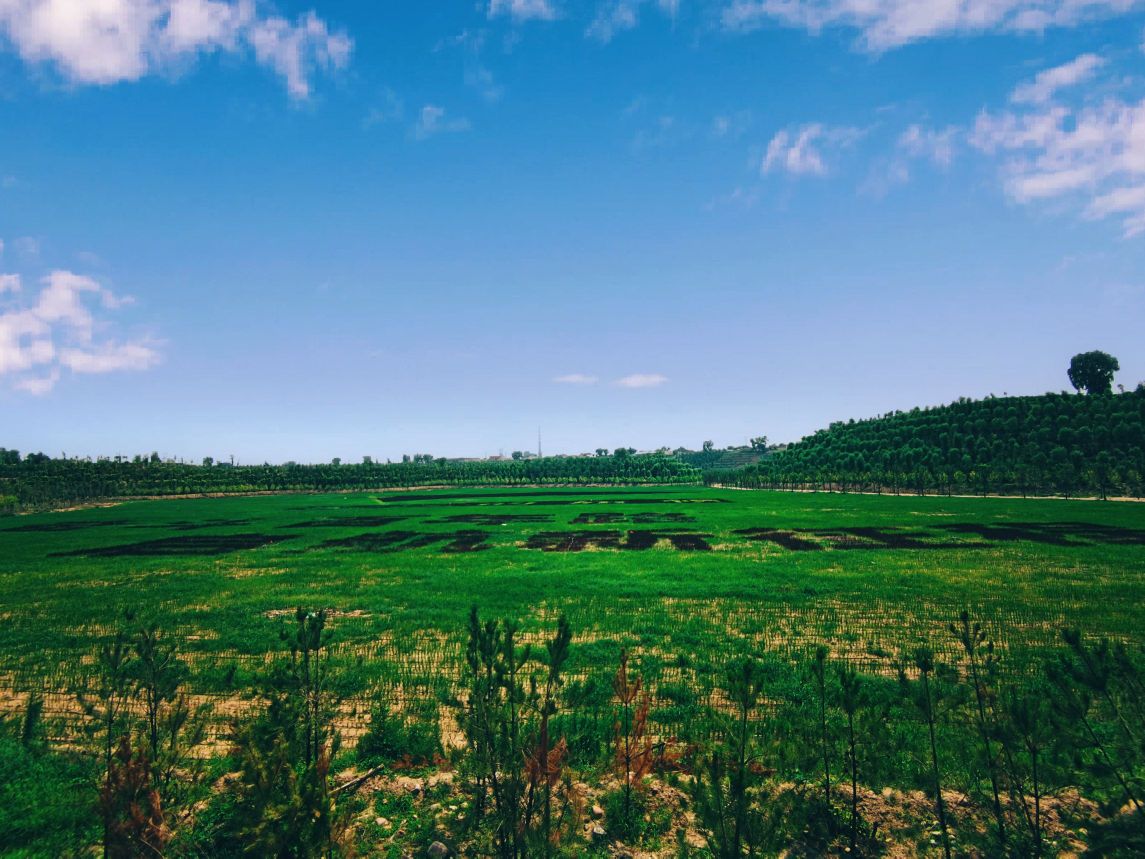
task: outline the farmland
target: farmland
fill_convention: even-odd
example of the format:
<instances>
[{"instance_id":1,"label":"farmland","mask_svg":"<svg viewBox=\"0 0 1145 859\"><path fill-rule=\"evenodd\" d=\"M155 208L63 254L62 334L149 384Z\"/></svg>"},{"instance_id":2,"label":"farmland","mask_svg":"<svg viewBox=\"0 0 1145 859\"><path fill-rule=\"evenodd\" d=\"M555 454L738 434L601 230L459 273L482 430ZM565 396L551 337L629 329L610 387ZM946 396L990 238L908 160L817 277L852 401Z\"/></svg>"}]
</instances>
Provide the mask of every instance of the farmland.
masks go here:
<instances>
[{"instance_id":1,"label":"farmland","mask_svg":"<svg viewBox=\"0 0 1145 859\"><path fill-rule=\"evenodd\" d=\"M186 689L210 710L210 737L225 738L236 715L255 711L259 679L278 657L297 607L327 610L331 685L340 703L333 723L349 749L367 728L372 703L381 700L406 718L437 720L448 744L464 661L467 612L476 604L484 617L518 619L521 639L541 644L562 614L574 632L566 674L597 727L597 741L607 746L611 720L610 683L623 650L629 651L650 695L650 732L700 742L715 739L727 702L721 680L727 663L742 654L772 665L791 682L815 645L826 645L832 659L875 677L894 678L904 655L924 643L953 664L959 647L947 628L965 608L998 645L1003 673L1026 678L1059 643L1063 626L1139 645L1145 641L1145 508L1135 503L757 492L694 487L655 487L498 488L133 501L110 506L8 518L0 526L0 648L5 708L15 717L31 698L42 697L44 731L55 744L75 742L82 721L75 691L90 687L93 659L125 617L161 629L191 669ZM901 762L902 783L921 778L914 763Z\"/></svg>"},{"instance_id":2,"label":"farmland","mask_svg":"<svg viewBox=\"0 0 1145 859\"><path fill-rule=\"evenodd\" d=\"M634 489L469 490L153 501L8 519L0 530L0 587L7 610L0 646L9 687L34 690L44 677L60 690L69 688L71 671L128 608L185 641L183 648L199 667L202 690L223 694L222 677L241 689L245 669L276 648L282 620L299 604L333 612L335 660L344 660L353 692L381 681L403 651L425 669L418 683L438 683L457 669L465 615L473 603L492 616L518 618L526 630L539 630L563 611L579 634L574 656L585 670L612 667L622 645L642 654L650 683L671 675L678 654L685 653L701 679L733 652L780 651L796 654L821 641L867 668L891 668L903 649L940 632L966 606L1009 648L1035 649L1055 641L1061 625L1077 625L1095 634L1135 639L1145 628L1145 509L1137 504L765 493L662 487Z\"/></svg>"}]
</instances>

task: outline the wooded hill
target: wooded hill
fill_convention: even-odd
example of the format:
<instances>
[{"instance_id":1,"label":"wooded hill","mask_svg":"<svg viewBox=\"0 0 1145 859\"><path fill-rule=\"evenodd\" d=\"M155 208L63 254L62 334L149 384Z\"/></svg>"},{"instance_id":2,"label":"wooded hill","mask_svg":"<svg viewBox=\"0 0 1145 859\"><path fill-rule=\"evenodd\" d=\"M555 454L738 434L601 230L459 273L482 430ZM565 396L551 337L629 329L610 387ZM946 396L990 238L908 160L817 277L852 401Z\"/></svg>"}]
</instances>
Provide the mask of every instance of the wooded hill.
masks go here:
<instances>
[{"instance_id":1,"label":"wooded hill","mask_svg":"<svg viewBox=\"0 0 1145 859\"><path fill-rule=\"evenodd\" d=\"M733 471L705 471L705 483L753 488L973 494L1141 496L1145 493L1145 387L1135 391L1116 395L1051 394L1023 397L990 397L976 402L964 398L946 406L898 411L873 419L835 423L753 466Z\"/></svg>"}]
</instances>

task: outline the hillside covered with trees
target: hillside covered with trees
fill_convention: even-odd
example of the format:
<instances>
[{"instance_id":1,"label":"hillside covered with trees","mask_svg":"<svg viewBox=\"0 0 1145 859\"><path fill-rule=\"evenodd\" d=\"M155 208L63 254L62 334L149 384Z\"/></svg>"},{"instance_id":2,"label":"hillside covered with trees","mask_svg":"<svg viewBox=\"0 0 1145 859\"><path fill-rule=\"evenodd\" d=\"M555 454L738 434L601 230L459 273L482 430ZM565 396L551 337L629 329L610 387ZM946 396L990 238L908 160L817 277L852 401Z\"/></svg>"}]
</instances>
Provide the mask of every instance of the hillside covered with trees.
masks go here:
<instances>
[{"instance_id":1,"label":"hillside covered with trees","mask_svg":"<svg viewBox=\"0 0 1145 859\"><path fill-rule=\"evenodd\" d=\"M869 420L838 422L749 467L733 471L705 472L706 483L752 488L975 494L1141 496L1145 493L1145 387L1127 393L1055 394L1020 397L990 397L976 402L964 398L946 406L898 411Z\"/></svg>"}]
</instances>

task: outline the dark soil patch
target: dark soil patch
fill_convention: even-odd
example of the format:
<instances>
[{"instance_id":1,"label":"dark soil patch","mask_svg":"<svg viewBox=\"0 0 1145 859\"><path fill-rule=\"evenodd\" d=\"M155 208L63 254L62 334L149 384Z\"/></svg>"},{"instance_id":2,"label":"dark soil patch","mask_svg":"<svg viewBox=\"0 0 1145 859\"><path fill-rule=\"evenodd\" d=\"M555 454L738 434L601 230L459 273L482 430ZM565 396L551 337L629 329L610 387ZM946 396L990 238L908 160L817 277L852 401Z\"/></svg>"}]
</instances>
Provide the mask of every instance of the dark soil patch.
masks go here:
<instances>
[{"instance_id":1,"label":"dark soil patch","mask_svg":"<svg viewBox=\"0 0 1145 859\"><path fill-rule=\"evenodd\" d=\"M292 524L283 527L294 529L329 528L362 527L381 527L403 521L407 517L385 516L352 516L348 517L325 518Z\"/></svg>"},{"instance_id":2,"label":"dark soil patch","mask_svg":"<svg viewBox=\"0 0 1145 859\"><path fill-rule=\"evenodd\" d=\"M791 551L821 551L824 547L818 543L802 538L798 533L793 531L762 528L738 529L732 533L740 534L750 541L773 543Z\"/></svg>"},{"instance_id":3,"label":"dark soil patch","mask_svg":"<svg viewBox=\"0 0 1145 859\"><path fill-rule=\"evenodd\" d=\"M784 530L765 528L740 529L734 532L752 541L772 543L793 551L850 550L950 550L983 549L1010 542L1033 542L1060 547L1081 546L1093 544L1145 545L1145 531L1088 523L1000 523L996 524L952 523L928 529L911 529L863 527L821 530L805 529ZM951 535L978 538L971 540L950 539Z\"/></svg>"},{"instance_id":4,"label":"dark soil patch","mask_svg":"<svg viewBox=\"0 0 1145 859\"><path fill-rule=\"evenodd\" d=\"M274 544L290 538L279 536L260 534L239 534L235 535L202 535L167 538L130 544L54 553L51 557L118 557L141 556L211 556L252 549Z\"/></svg>"},{"instance_id":5,"label":"dark soil patch","mask_svg":"<svg viewBox=\"0 0 1145 859\"><path fill-rule=\"evenodd\" d=\"M537 506L561 506L620 505L699 504L729 503L726 499L666 498L619 498L609 499L596 498L587 500L571 499L541 499L518 501L458 501L446 505L454 508L471 507L514 507Z\"/></svg>"},{"instance_id":6,"label":"dark soil patch","mask_svg":"<svg viewBox=\"0 0 1145 859\"><path fill-rule=\"evenodd\" d=\"M680 513L668 513L646 512L627 515L619 512L600 512L598 513L584 513L572 520L572 524L616 524L627 521L637 524L685 523L694 523L696 518Z\"/></svg>"},{"instance_id":7,"label":"dark soil patch","mask_svg":"<svg viewBox=\"0 0 1145 859\"><path fill-rule=\"evenodd\" d=\"M402 493L380 496L376 499L383 502L403 502L408 501L429 503L438 501L469 500L480 498L529 498L555 496L598 496L608 491L597 489L575 490L557 489L555 490L499 491L492 492L482 491L471 493L420 495L412 493ZM672 496L651 493L643 497L658 498L671 498Z\"/></svg>"},{"instance_id":8,"label":"dark soil patch","mask_svg":"<svg viewBox=\"0 0 1145 859\"><path fill-rule=\"evenodd\" d=\"M939 526L945 531L962 534L972 534L990 542L1032 542L1063 547L1092 544L1145 545L1145 531L1101 524L1074 522L1042 523L1015 523L984 524L970 523L960 524L956 523Z\"/></svg>"},{"instance_id":9,"label":"dark soil patch","mask_svg":"<svg viewBox=\"0 0 1145 859\"><path fill-rule=\"evenodd\" d=\"M426 533L398 530L374 534L369 533L341 539L326 541L317 548L338 548L369 552L390 553L422 548L441 544L440 553L466 553L486 550L491 547L485 542L488 535L485 531L465 530L449 533Z\"/></svg>"},{"instance_id":10,"label":"dark soil patch","mask_svg":"<svg viewBox=\"0 0 1145 859\"><path fill-rule=\"evenodd\" d=\"M711 547L708 541L712 538L707 534L674 530L629 530L623 535L618 531L601 531L582 530L578 531L552 531L531 535L524 547L549 552L578 552L590 549L627 550L647 550L652 548L661 540L668 540L675 549L683 551L709 551Z\"/></svg>"},{"instance_id":11,"label":"dark soil patch","mask_svg":"<svg viewBox=\"0 0 1145 859\"><path fill-rule=\"evenodd\" d=\"M712 535L678 530L660 530L631 530L627 532L627 539L622 548L633 550L645 550L653 548L658 541L667 540L675 549L682 551L711 551L711 546L708 542Z\"/></svg>"},{"instance_id":12,"label":"dark soil patch","mask_svg":"<svg viewBox=\"0 0 1145 859\"><path fill-rule=\"evenodd\" d=\"M529 549L537 549L548 552L579 552L590 548L601 549L620 549L621 533L617 531L583 531L559 531L543 532L530 536L524 546Z\"/></svg>"},{"instance_id":13,"label":"dark soil patch","mask_svg":"<svg viewBox=\"0 0 1145 859\"><path fill-rule=\"evenodd\" d=\"M493 526L505 525L511 523L551 523L554 517L550 514L457 514L437 520L426 520L432 524L451 524L460 523Z\"/></svg>"}]
</instances>

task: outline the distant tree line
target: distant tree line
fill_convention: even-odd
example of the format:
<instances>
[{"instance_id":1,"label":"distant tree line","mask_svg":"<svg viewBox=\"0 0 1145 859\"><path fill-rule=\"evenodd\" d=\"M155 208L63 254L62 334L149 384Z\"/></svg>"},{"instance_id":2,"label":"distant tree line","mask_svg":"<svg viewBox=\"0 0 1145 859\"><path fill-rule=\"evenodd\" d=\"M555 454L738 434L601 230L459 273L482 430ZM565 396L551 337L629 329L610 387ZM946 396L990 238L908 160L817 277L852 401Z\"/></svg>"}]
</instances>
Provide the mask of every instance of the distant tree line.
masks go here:
<instances>
[{"instance_id":1,"label":"distant tree line","mask_svg":"<svg viewBox=\"0 0 1145 859\"><path fill-rule=\"evenodd\" d=\"M962 399L948 406L897 412L874 419L836 423L752 466L736 470L705 472L705 483L749 488L828 489L842 491L1038 495L1116 494L1140 497L1145 493L1145 387L1121 394L1047 394L1042 396L989 398L979 401Z\"/></svg>"},{"instance_id":2,"label":"distant tree line","mask_svg":"<svg viewBox=\"0 0 1145 859\"><path fill-rule=\"evenodd\" d=\"M156 455L129 460L53 458L38 453L21 457L18 451L0 449L0 512L60 506L110 498L256 492L367 490L445 485L481 486L542 484L686 484L699 482L699 470L665 454L638 454L625 447L608 456L539 458L515 460L461 461L419 455L401 463L378 463L368 459L359 464L345 464L340 461L317 465L299 464L236 466L207 459L200 465L163 461Z\"/></svg>"}]
</instances>

